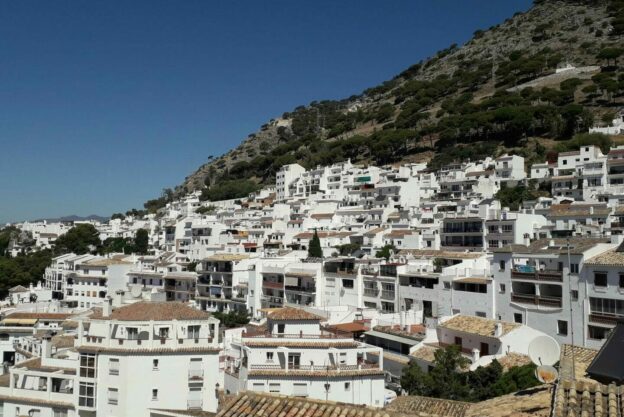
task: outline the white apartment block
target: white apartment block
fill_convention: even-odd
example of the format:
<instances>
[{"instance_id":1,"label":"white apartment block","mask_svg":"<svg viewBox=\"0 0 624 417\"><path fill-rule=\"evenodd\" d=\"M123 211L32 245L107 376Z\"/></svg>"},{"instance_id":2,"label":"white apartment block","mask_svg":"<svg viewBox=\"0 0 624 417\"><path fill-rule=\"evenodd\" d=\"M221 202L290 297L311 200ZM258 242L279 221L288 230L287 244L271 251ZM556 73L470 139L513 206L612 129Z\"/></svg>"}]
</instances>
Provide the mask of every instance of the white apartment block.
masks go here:
<instances>
[{"instance_id":1,"label":"white apartment block","mask_svg":"<svg viewBox=\"0 0 624 417\"><path fill-rule=\"evenodd\" d=\"M241 391L269 392L292 396L382 407L384 403L383 353L382 349L355 341L350 334L342 335L323 330L320 323L322 317L298 309L282 308L270 312L264 326L243 333L240 339L232 342L232 349L237 352L226 366L225 383L226 393L237 393ZM369 360L374 353L376 361Z\"/></svg>"}]
</instances>

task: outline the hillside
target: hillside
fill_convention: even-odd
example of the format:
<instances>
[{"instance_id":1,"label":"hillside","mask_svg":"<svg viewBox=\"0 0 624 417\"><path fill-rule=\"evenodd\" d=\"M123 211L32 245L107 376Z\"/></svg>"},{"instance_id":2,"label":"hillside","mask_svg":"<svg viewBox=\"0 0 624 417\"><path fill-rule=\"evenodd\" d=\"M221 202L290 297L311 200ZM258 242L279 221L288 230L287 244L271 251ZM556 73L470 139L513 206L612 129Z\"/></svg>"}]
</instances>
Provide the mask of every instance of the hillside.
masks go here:
<instances>
[{"instance_id":1,"label":"hillside","mask_svg":"<svg viewBox=\"0 0 624 417\"><path fill-rule=\"evenodd\" d=\"M390 80L344 100L315 102L297 108L269 121L230 152L210 160L191 175L174 192L179 194L198 189L204 189L204 199L235 198L273 179L276 171L284 164L296 162L308 168L350 158L354 161L381 165L411 161L429 161L435 166L456 159L498 154L512 150L531 161L543 158L550 145L569 139L578 132L584 132L595 122L609 119L624 103L623 35L624 31L624 0L593 0L561 1L541 0L525 13L518 13L498 25L485 30L477 30L471 40L462 46L452 45L430 58L417 63ZM556 69L567 64L587 68L554 74ZM149 207L157 206L165 197L148 202Z\"/></svg>"}]
</instances>

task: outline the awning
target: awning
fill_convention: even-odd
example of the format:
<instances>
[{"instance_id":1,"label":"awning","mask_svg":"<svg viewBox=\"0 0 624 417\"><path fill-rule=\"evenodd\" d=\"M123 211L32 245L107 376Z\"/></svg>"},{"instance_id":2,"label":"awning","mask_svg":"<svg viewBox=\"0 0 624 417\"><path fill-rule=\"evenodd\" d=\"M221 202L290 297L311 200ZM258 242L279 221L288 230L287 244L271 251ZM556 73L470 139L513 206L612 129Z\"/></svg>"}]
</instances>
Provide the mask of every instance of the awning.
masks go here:
<instances>
[{"instance_id":1,"label":"awning","mask_svg":"<svg viewBox=\"0 0 624 417\"><path fill-rule=\"evenodd\" d=\"M7 318L2 321L3 326L4 325L34 325L37 323L38 319L15 319Z\"/></svg>"}]
</instances>

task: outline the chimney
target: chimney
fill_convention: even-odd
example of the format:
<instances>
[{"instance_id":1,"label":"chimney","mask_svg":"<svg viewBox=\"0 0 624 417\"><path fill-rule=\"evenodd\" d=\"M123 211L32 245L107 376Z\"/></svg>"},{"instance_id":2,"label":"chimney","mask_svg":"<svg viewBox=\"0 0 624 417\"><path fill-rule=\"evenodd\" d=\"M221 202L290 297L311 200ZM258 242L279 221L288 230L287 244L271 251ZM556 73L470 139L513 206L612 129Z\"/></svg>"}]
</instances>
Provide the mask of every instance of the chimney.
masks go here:
<instances>
[{"instance_id":1,"label":"chimney","mask_svg":"<svg viewBox=\"0 0 624 417\"><path fill-rule=\"evenodd\" d=\"M494 337L501 337L503 334L503 327L502 323L497 322L495 325L494 333Z\"/></svg>"},{"instance_id":2,"label":"chimney","mask_svg":"<svg viewBox=\"0 0 624 417\"><path fill-rule=\"evenodd\" d=\"M550 241L549 239L549 247L553 247L555 246L555 242L552 238Z\"/></svg>"},{"instance_id":3,"label":"chimney","mask_svg":"<svg viewBox=\"0 0 624 417\"><path fill-rule=\"evenodd\" d=\"M47 333L42 339L41 351L42 353L41 354L42 358L50 358L52 353L52 349L51 336Z\"/></svg>"},{"instance_id":4,"label":"chimney","mask_svg":"<svg viewBox=\"0 0 624 417\"><path fill-rule=\"evenodd\" d=\"M590 215L593 215L594 213L594 206L590 206L589 211Z\"/></svg>"},{"instance_id":5,"label":"chimney","mask_svg":"<svg viewBox=\"0 0 624 417\"><path fill-rule=\"evenodd\" d=\"M112 312L112 306L110 297L106 297L108 298L102 303L102 316L105 317L110 317L110 316Z\"/></svg>"},{"instance_id":6,"label":"chimney","mask_svg":"<svg viewBox=\"0 0 624 417\"><path fill-rule=\"evenodd\" d=\"M480 350L476 348L472 350L472 363L476 363L480 358Z\"/></svg>"},{"instance_id":7,"label":"chimney","mask_svg":"<svg viewBox=\"0 0 624 417\"><path fill-rule=\"evenodd\" d=\"M79 343L82 343L82 341L84 334L84 324L82 320L79 320L78 323L78 328L77 332L78 338Z\"/></svg>"}]
</instances>

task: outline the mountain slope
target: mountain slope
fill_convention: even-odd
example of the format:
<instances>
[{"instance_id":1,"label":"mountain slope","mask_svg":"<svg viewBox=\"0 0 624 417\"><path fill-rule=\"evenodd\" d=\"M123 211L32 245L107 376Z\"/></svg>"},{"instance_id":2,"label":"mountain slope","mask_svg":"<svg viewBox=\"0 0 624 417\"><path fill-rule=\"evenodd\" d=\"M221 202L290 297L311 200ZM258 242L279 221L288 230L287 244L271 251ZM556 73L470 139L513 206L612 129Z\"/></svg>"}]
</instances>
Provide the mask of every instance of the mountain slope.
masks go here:
<instances>
[{"instance_id":1,"label":"mountain slope","mask_svg":"<svg viewBox=\"0 0 624 417\"><path fill-rule=\"evenodd\" d=\"M215 199L219 196L243 195L257 184L271 182L280 165L297 162L308 168L350 158L357 162L383 164L411 161L430 161L435 166L457 158L475 157L512 150L532 160L544 155L543 139L565 140L587 129L595 120L608 119L624 102L623 69L618 59L622 52L624 25L624 2L617 0L542 1L525 13L518 13L499 25L475 32L473 38L463 46L452 45L435 56L414 65L392 79L350 98L338 101L321 101L297 108L270 121L228 153L210 160L191 175L176 190L176 194L204 188L204 199ZM568 63L577 67L602 66L553 74L557 67Z\"/></svg>"}]
</instances>

